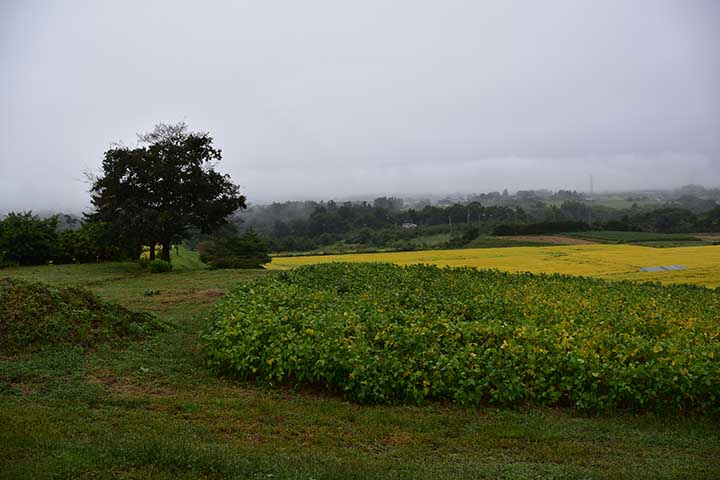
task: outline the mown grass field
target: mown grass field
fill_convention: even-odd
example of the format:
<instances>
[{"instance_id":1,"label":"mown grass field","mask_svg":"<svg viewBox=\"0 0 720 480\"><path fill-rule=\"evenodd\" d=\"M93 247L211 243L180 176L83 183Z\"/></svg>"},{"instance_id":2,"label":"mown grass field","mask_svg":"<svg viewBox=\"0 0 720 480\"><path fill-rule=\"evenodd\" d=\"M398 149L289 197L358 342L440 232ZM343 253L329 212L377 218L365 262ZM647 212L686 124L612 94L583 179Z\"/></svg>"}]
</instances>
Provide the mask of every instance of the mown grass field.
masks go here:
<instances>
[{"instance_id":1,"label":"mown grass field","mask_svg":"<svg viewBox=\"0 0 720 480\"><path fill-rule=\"evenodd\" d=\"M172 273L150 274L132 264L62 265L0 270L0 275L88 288L103 298L136 310L152 312L173 328L128 346L102 345L91 351L72 348L0 357L0 479L74 478L179 479L192 478L357 479L380 478L406 479L507 478L716 478L720 467L720 423L716 418L619 414L586 417L573 410L519 406L511 409L486 406L467 408L439 401L420 406L363 406L345 401L318 389L260 388L255 384L218 377L208 369L199 347L199 331L206 326L206 315L220 296L241 282L273 273L264 271L205 270L194 255L183 251ZM147 289L160 290L158 295L144 296Z\"/></svg>"},{"instance_id":2,"label":"mown grass field","mask_svg":"<svg viewBox=\"0 0 720 480\"><path fill-rule=\"evenodd\" d=\"M422 263L444 266L466 266L515 272L526 271L536 273L556 273L597 277L612 280L657 281L664 283L689 283L710 287L720 286L720 245L660 249L633 245L599 245L573 245L506 248L490 248L379 253L290 257L274 257L268 269L287 269L302 265L331 262L388 262L404 265ZM640 267L678 265L687 266L686 270L655 272L639 272Z\"/></svg>"}]
</instances>

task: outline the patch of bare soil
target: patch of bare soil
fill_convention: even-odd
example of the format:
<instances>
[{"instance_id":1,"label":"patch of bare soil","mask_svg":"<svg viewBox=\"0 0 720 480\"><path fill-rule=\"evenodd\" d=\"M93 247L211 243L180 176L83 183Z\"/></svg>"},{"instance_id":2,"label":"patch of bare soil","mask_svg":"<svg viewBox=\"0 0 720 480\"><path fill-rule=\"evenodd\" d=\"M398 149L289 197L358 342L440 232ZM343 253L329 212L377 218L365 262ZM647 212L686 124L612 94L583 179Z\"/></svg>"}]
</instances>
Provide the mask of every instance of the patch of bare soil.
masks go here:
<instances>
[{"instance_id":1,"label":"patch of bare soil","mask_svg":"<svg viewBox=\"0 0 720 480\"><path fill-rule=\"evenodd\" d=\"M156 298L155 303L162 305L174 305L180 303L185 303L189 302L196 303L212 303L220 297L224 295L226 291L214 289L200 290L191 289L189 290L162 292Z\"/></svg>"},{"instance_id":2,"label":"patch of bare soil","mask_svg":"<svg viewBox=\"0 0 720 480\"><path fill-rule=\"evenodd\" d=\"M550 243L560 245L571 245L594 244L594 242L587 240L567 237L559 236L552 236L548 235L544 236L537 236L529 235L527 236L506 236L501 238L509 240L545 243Z\"/></svg>"},{"instance_id":3,"label":"patch of bare soil","mask_svg":"<svg viewBox=\"0 0 720 480\"><path fill-rule=\"evenodd\" d=\"M408 444L413 442L413 436L408 432L400 430L396 428L393 432L387 435L382 439L382 443L387 446L396 446Z\"/></svg>"},{"instance_id":4,"label":"patch of bare soil","mask_svg":"<svg viewBox=\"0 0 720 480\"><path fill-rule=\"evenodd\" d=\"M32 387L25 384L19 383L10 383L10 385L11 389L15 391L20 393L21 395L26 396L35 393L36 390L32 388Z\"/></svg>"},{"instance_id":5,"label":"patch of bare soil","mask_svg":"<svg viewBox=\"0 0 720 480\"><path fill-rule=\"evenodd\" d=\"M134 383L127 379L101 373L89 374L85 379L87 383L101 384L115 395L122 397L135 397L139 396L162 397L170 397L176 394L173 390L155 385L151 384L142 384Z\"/></svg>"},{"instance_id":6,"label":"patch of bare soil","mask_svg":"<svg viewBox=\"0 0 720 480\"><path fill-rule=\"evenodd\" d=\"M720 241L720 234L699 234L694 236L700 239L700 240L713 242L716 241Z\"/></svg>"}]
</instances>

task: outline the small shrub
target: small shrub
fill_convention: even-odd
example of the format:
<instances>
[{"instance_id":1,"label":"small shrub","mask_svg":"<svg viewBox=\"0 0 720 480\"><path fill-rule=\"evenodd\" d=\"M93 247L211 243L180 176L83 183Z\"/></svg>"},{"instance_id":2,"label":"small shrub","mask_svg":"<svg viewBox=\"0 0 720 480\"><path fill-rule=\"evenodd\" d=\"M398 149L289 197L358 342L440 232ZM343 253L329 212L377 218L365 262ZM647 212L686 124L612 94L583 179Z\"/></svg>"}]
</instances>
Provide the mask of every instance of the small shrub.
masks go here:
<instances>
[{"instance_id":1,"label":"small shrub","mask_svg":"<svg viewBox=\"0 0 720 480\"><path fill-rule=\"evenodd\" d=\"M148 257L143 255L143 256L140 257L138 262L141 268L146 269L147 269L151 261L150 260Z\"/></svg>"},{"instance_id":2,"label":"small shrub","mask_svg":"<svg viewBox=\"0 0 720 480\"><path fill-rule=\"evenodd\" d=\"M7 268L18 267L19 263L15 261L5 260L0 260L0 268Z\"/></svg>"},{"instance_id":3,"label":"small shrub","mask_svg":"<svg viewBox=\"0 0 720 480\"><path fill-rule=\"evenodd\" d=\"M230 236L216 237L200 244L199 249L200 259L212 268L231 268L252 269L263 268L263 265L271 261L267 246L252 229L241 236Z\"/></svg>"},{"instance_id":4,"label":"small shrub","mask_svg":"<svg viewBox=\"0 0 720 480\"><path fill-rule=\"evenodd\" d=\"M20 264L16 261L10 260L5 258L4 256L4 252L0 252L0 269L3 268L17 267Z\"/></svg>"},{"instance_id":5,"label":"small shrub","mask_svg":"<svg viewBox=\"0 0 720 480\"><path fill-rule=\"evenodd\" d=\"M170 262L160 259L156 259L149 262L148 266L148 270L152 273L160 273L167 272L172 270L172 265Z\"/></svg>"},{"instance_id":6,"label":"small shrub","mask_svg":"<svg viewBox=\"0 0 720 480\"><path fill-rule=\"evenodd\" d=\"M448 247L453 248L459 248L466 245L477 238L480 234L478 227L473 227L463 231L461 235L453 236L448 242Z\"/></svg>"}]
</instances>

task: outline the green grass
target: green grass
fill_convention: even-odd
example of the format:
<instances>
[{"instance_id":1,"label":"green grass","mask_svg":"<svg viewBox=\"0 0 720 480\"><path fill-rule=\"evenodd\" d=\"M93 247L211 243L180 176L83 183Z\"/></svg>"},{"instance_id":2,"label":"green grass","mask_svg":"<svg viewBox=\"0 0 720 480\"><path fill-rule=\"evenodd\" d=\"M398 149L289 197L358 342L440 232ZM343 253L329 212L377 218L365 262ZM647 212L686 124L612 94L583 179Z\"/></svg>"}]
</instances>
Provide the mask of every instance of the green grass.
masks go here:
<instances>
[{"instance_id":1,"label":"green grass","mask_svg":"<svg viewBox=\"0 0 720 480\"><path fill-rule=\"evenodd\" d=\"M513 247L524 247L547 246L552 246L556 244L539 241L515 240L512 238L503 238L491 236L480 236L465 246L464 248L490 248Z\"/></svg>"},{"instance_id":2,"label":"green grass","mask_svg":"<svg viewBox=\"0 0 720 480\"><path fill-rule=\"evenodd\" d=\"M670 234L646 232L605 231L604 231L589 231L585 232L574 232L563 235L576 238L594 241L602 243L646 243L651 244L657 242L661 246L673 246L681 244L690 244L699 245L700 240L692 235L683 233L675 234Z\"/></svg>"},{"instance_id":3,"label":"green grass","mask_svg":"<svg viewBox=\"0 0 720 480\"><path fill-rule=\"evenodd\" d=\"M715 478L720 470L720 423L709 417L666 417L623 415L587 417L570 410L539 408L463 408L447 403L431 403L425 406L360 406L312 389L262 388L217 377L205 367L205 359L198 348L198 333L206 324L204 317L219 296L239 282L269 274L263 271L207 270L189 256L184 267L179 261L172 272L151 275L132 264L61 265L0 270L0 275L85 287L104 298L132 309L155 313L175 328L119 349L105 344L85 353L75 347L0 358L0 478L123 478L127 479L226 478L320 479L343 478L448 478ZM159 289L160 295L143 296L145 289Z\"/></svg>"},{"instance_id":4,"label":"green grass","mask_svg":"<svg viewBox=\"0 0 720 480\"><path fill-rule=\"evenodd\" d=\"M447 244L451 237L451 233L438 233L434 234L424 235L409 239L408 242L418 247L430 248L442 246Z\"/></svg>"},{"instance_id":5,"label":"green grass","mask_svg":"<svg viewBox=\"0 0 720 480\"><path fill-rule=\"evenodd\" d=\"M597 198L593 200L592 205L599 207L605 207L613 209L629 209L635 204L639 207L657 207L663 204L661 201L651 199L637 200L638 201L628 200L624 197L606 197L602 198Z\"/></svg>"},{"instance_id":6,"label":"green grass","mask_svg":"<svg viewBox=\"0 0 720 480\"><path fill-rule=\"evenodd\" d=\"M125 341L139 339L166 328L151 315L145 312L133 312L119 305L104 301L85 289L55 286L40 282L29 282L9 277L0 279L0 355L39 350L66 345L92 348L103 342L121 343Z\"/></svg>"}]
</instances>

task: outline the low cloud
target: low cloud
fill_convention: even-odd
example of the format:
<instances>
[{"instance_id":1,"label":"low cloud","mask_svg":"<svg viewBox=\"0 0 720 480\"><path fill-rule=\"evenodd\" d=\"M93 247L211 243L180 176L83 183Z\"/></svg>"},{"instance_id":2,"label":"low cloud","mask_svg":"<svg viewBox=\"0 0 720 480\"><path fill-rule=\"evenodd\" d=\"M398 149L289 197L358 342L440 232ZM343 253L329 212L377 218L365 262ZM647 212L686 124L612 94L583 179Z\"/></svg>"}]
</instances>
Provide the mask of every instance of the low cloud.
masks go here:
<instances>
[{"instance_id":1,"label":"low cloud","mask_svg":"<svg viewBox=\"0 0 720 480\"><path fill-rule=\"evenodd\" d=\"M186 121L192 129L210 131L225 157L219 168L231 174L254 202L300 198L324 198L356 195L469 192L508 189L555 188L586 189L592 173L597 190L674 187L687 183L720 185L720 3L711 0L557 1L550 4L518 1L496 2L365 1L351 4L326 1L290 2L217 2L202 6L188 2L127 2L105 5L70 0L61 4L3 2L0 13L0 209L83 209L89 200L82 172L99 168L103 151L118 140L133 145L136 133L150 130L158 122Z\"/></svg>"}]
</instances>

